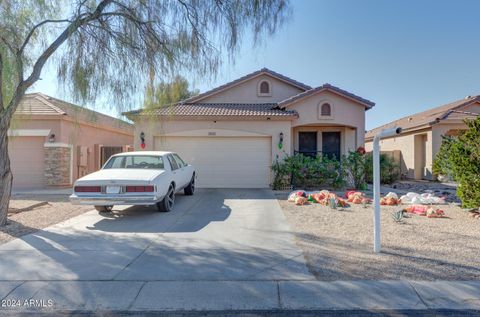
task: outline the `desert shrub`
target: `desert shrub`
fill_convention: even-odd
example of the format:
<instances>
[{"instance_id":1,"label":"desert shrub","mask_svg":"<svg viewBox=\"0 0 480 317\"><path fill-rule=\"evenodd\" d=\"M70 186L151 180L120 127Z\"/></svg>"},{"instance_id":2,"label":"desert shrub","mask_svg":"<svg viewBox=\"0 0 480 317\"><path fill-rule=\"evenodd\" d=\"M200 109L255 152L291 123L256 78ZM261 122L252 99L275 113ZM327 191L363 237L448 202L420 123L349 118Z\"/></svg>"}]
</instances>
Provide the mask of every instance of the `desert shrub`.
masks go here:
<instances>
[{"instance_id":1,"label":"desert shrub","mask_svg":"<svg viewBox=\"0 0 480 317\"><path fill-rule=\"evenodd\" d=\"M445 173L450 172L456 182L458 182L457 194L462 201L462 206L466 208L478 208L480 205L480 147L479 143L480 139L480 116L473 120L466 120L467 130L457 137L453 137L449 139L445 139L441 146L441 150L435 159L436 160L437 172Z\"/></svg>"},{"instance_id":2,"label":"desert shrub","mask_svg":"<svg viewBox=\"0 0 480 317\"><path fill-rule=\"evenodd\" d=\"M392 158L385 154L380 154L380 183L385 184L391 184L400 179L400 171L399 167ZM370 184L373 183L373 159L372 152L370 152L365 155L365 181Z\"/></svg>"},{"instance_id":3,"label":"desert shrub","mask_svg":"<svg viewBox=\"0 0 480 317\"><path fill-rule=\"evenodd\" d=\"M276 161L272 166L274 177L272 185L273 189L279 189L291 183L296 187L309 188L317 188L321 186L329 186L335 188L341 188L346 185L363 190L367 188L367 182L373 183L373 163L371 153L365 154L363 150L351 151L346 155L342 156L341 161L320 155L315 157L305 156L301 154L296 154L292 156L286 156L283 161ZM381 155L380 159L381 177L381 183L392 183L399 179L400 175L398 166L388 155Z\"/></svg>"},{"instance_id":4,"label":"desert shrub","mask_svg":"<svg viewBox=\"0 0 480 317\"><path fill-rule=\"evenodd\" d=\"M453 179L452 171L452 167L449 158L452 143L456 140L452 137L442 136L442 143L440 148L433 161L432 168L433 173L437 176L442 175L446 176Z\"/></svg>"},{"instance_id":5,"label":"desert shrub","mask_svg":"<svg viewBox=\"0 0 480 317\"><path fill-rule=\"evenodd\" d=\"M276 189L280 188L287 184L291 180L295 187L310 188L326 185L331 186L335 188L339 188L343 186L343 177L341 170L340 162L320 155L315 157L305 156L301 154L296 154L292 156L286 156L283 161L277 161L272 165L272 169L274 176L272 187Z\"/></svg>"},{"instance_id":6,"label":"desert shrub","mask_svg":"<svg viewBox=\"0 0 480 317\"><path fill-rule=\"evenodd\" d=\"M365 179L365 172L366 168L365 161L365 154L361 152L357 151L349 151L348 155L344 155L342 158L342 168L345 181L348 186L352 186L356 189L360 189L364 190L367 186Z\"/></svg>"}]
</instances>

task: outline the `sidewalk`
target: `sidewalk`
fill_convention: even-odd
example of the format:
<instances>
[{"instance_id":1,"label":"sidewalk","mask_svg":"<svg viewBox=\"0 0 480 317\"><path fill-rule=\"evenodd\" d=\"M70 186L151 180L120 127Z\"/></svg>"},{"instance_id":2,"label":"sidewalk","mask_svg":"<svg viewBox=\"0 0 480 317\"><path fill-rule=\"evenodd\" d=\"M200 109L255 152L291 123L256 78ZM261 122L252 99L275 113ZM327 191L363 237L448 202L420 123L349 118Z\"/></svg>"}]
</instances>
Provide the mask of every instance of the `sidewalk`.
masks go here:
<instances>
[{"instance_id":1,"label":"sidewalk","mask_svg":"<svg viewBox=\"0 0 480 317\"><path fill-rule=\"evenodd\" d=\"M0 295L3 303L11 303L20 302L19 307L1 308L0 315L7 315L40 312L64 315L107 311L134 315L142 312L182 314L201 313L206 315L227 312L233 314L247 313L251 315L274 315L301 312L305 315L316 313L345 314L357 312L410 314L439 313L454 316L464 313L470 315L480 315L480 281L438 281L432 282L410 281L336 281L332 282L310 281L126 281L59 281L45 282L39 281L15 282L0 282ZM38 308L34 306L49 306L48 299L53 301L53 307ZM37 300L24 304L25 299Z\"/></svg>"}]
</instances>

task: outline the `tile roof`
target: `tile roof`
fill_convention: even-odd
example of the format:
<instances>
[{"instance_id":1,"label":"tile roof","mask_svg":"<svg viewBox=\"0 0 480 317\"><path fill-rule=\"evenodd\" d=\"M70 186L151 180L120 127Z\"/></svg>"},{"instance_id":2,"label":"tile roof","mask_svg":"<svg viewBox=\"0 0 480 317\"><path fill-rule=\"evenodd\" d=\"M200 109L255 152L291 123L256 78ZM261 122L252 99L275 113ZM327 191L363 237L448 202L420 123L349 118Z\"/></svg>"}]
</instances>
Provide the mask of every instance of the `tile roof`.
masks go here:
<instances>
[{"instance_id":1,"label":"tile roof","mask_svg":"<svg viewBox=\"0 0 480 317\"><path fill-rule=\"evenodd\" d=\"M459 110L459 108L478 102L480 102L480 96L468 96L466 98L421 112L408 116L402 118L380 126L367 132L365 136L366 139L372 139L378 131L382 129L396 127L401 127L403 131L406 131L422 127L426 127L442 121L455 120L462 120L468 118L474 118L479 114Z\"/></svg>"},{"instance_id":2,"label":"tile roof","mask_svg":"<svg viewBox=\"0 0 480 317\"><path fill-rule=\"evenodd\" d=\"M40 93L31 93L25 95L21 101L14 115L27 115L31 116L40 115L47 115L66 116L72 118L72 120L83 121L91 124L116 128L130 132L133 132L133 125L127 122L86 108Z\"/></svg>"},{"instance_id":3,"label":"tile roof","mask_svg":"<svg viewBox=\"0 0 480 317\"><path fill-rule=\"evenodd\" d=\"M229 88L249 79L258 76L262 74L267 74L297 87L304 90L308 90L312 89L312 87L288 77L273 71L267 68L263 68L259 70L251 73L232 81L200 94L189 98L183 101L186 103L196 102L207 97L223 90Z\"/></svg>"},{"instance_id":4,"label":"tile roof","mask_svg":"<svg viewBox=\"0 0 480 317\"><path fill-rule=\"evenodd\" d=\"M180 103L173 105L159 108L131 111L124 114L128 115L144 115L167 116L214 116L218 117L227 116L248 116L271 117L294 117L298 115L297 111L289 110L279 109L276 103L253 104L227 103L198 103L194 104L188 103Z\"/></svg>"},{"instance_id":5,"label":"tile roof","mask_svg":"<svg viewBox=\"0 0 480 317\"><path fill-rule=\"evenodd\" d=\"M375 105L375 103L369 100L360 97L356 95L333 85L327 83L323 85L315 88L314 88L291 97L287 99L282 101L278 104L280 107L284 107L290 104L319 92L325 90L329 90L337 93L344 96L355 100L365 105L369 109Z\"/></svg>"},{"instance_id":6,"label":"tile roof","mask_svg":"<svg viewBox=\"0 0 480 317\"><path fill-rule=\"evenodd\" d=\"M15 114L32 115L66 115L66 113L61 109L57 107L51 103L46 101L41 95L37 94L26 94L19 104Z\"/></svg>"}]
</instances>

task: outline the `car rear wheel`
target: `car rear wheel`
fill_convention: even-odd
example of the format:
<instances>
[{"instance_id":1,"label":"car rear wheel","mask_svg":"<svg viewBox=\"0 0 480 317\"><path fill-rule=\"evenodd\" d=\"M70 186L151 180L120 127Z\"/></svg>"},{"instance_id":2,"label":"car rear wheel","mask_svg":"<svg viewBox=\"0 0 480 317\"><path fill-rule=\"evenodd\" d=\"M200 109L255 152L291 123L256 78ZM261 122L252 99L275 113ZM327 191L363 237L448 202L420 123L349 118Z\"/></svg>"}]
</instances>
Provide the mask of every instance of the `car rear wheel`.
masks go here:
<instances>
[{"instance_id":1,"label":"car rear wheel","mask_svg":"<svg viewBox=\"0 0 480 317\"><path fill-rule=\"evenodd\" d=\"M193 175L191 180L189 184L184 190L185 195L193 195L195 191L195 175Z\"/></svg>"},{"instance_id":2,"label":"car rear wheel","mask_svg":"<svg viewBox=\"0 0 480 317\"><path fill-rule=\"evenodd\" d=\"M97 211L104 213L108 213L112 212L113 206L113 205L111 206L94 206Z\"/></svg>"},{"instance_id":3,"label":"car rear wheel","mask_svg":"<svg viewBox=\"0 0 480 317\"><path fill-rule=\"evenodd\" d=\"M174 186L171 184L163 200L157 203L157 207L158 211L163 212L168 212L172 210L175 200L175 193Z\"/></svg>"}]
</instances>

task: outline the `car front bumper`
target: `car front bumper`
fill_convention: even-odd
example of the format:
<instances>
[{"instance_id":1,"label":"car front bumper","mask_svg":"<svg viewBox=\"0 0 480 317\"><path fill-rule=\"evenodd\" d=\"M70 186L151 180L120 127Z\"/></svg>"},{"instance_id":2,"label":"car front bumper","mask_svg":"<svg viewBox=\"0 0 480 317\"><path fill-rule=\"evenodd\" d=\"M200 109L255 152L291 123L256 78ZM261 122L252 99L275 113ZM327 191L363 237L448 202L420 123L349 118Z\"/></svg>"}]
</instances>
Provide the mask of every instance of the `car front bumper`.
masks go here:
<instances>
[{"instance_id":1,"label":"car front bumper","mask_svg":"<svg viewBox=\"0 0 480 317\"><path fill-rule=\"evenodd\" d=\"M98 195L83 195L79 196L75 194L73 194L69 197L72 204L81 205L110 206L108 205L153 205L160 201L163 198L153 194L149 195L104 195L106 194Z\"/></svg>"}]
</instances>

